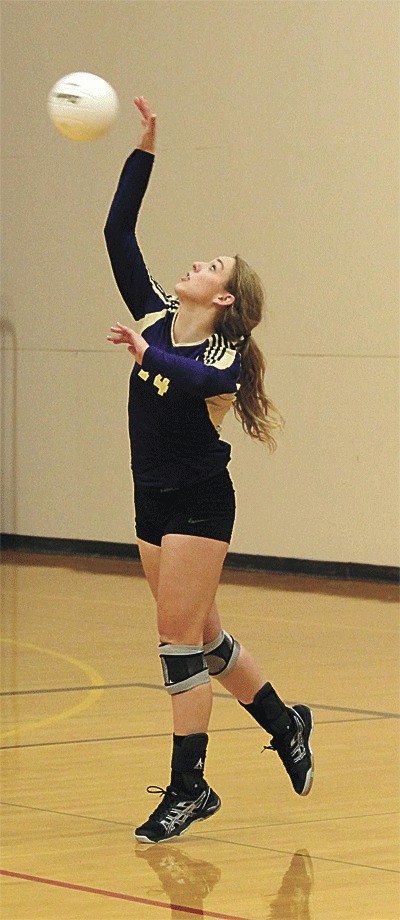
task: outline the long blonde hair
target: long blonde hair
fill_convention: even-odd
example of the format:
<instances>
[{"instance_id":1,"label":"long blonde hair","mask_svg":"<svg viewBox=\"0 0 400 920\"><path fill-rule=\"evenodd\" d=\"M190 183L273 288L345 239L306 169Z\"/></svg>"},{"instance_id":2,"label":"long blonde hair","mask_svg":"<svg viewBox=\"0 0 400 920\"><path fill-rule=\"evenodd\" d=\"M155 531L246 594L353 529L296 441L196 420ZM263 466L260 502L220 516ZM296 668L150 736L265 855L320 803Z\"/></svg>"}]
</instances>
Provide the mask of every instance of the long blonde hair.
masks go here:
<instances>
[{"instance_id":1,"label":"long blonde hair","mask_svg":"<svg viewBox=\"0 0 400 920\"><path fill-rule=\"evenodd\" d=\"M244 259L236 254L235 264L226 286L227 291L235 296L233 304L226 308L217 323L216 330L235 343L241 354L241 372L239 380L240 386L234 402L234 411L245 432L255 439L266 444L272 453L278 446L272 431L282 431L285 423L279 411L266 394L264 384L266 369L266 359L250 332L259 324L262 318L265 301L264 289L260 278Z\"/></svg>"}]
</instances>

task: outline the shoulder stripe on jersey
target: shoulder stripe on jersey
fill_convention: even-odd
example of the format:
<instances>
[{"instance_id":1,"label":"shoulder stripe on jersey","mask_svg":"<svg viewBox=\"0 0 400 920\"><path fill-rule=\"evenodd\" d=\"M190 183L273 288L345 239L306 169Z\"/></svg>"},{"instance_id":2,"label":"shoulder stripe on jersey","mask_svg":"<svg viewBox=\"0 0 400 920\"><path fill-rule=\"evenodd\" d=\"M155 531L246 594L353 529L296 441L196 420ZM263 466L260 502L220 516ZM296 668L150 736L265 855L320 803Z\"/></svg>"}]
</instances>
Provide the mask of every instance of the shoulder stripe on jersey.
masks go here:
<instances>
[{"instance_id":1,"label":"shoulder stripe on jersey","mask_svg":"<svg viewBox=\"0 0 400 920\"><path fill-rule=\"evenodd\" d=\"M215 345L213 350L212 355L213 360L215 360L222 356L226 348L223 340L221 335L217 334Z\"/></svg>"},{"instance_id":2,"label":"shoulder stripe on jersey","mask_svg":"<svg viewBox=\"0 0 400 920\"><path fill-rule=\"evenodd\" d=\"M206 350L204 356L204 360L203 358L205 364L212 363L212 360L216 352L217 345L218 341L218 334L214 333L209 339L209 343Z\"/></svg>"},{"instance_id":3,"label":"shoulder stripe on jersey","mask_svg":"<svg viewBox=\"0 0 400 920\"><path fill-rule=\"evenodd\" d=\"M235 361L237 354L236 350L221 334L215 333L209 338L209 344L204 354L203 363L207 365L211 365L221 370L230 367Z\"/></svg>"},{"instance_id":4,"label":"shoulder stripe on jersey","mask_svg":"<svg viewBox=\"0 0 400 920\"><path fill-rule=\"evenodd\" d=\"M178 307L180 301L171 295L166 294L161 286L148 272L148 276L152 287L155 292L162 301L170 307L174 306Z\"/></svg>"},{"instance_id":5,"label":"shoulder stripe on jersey","mask_svg":"<svg viewBox=\"0 0 400 920\"><path fill-rule=\"evenodd\" d=\"M221 335L220 337L219 335L219 341L217 351L216 349L215 359L218 359L223 357L228 348L228 344Z\"/></svg>"},{"instance_id":6,"label":"shoulder stripe on jersey","mask_svg":"<svg viewBox=\"0 0 400 920\"><path fill-rule=\"evenodd\" d=\"M235 361L237 356L237 352L231 349L226 349L222 355L220 355L212 360L207 362L207 364L210 364L220 370L226 369L232 366Z\"/></svg>"}]
</instances>

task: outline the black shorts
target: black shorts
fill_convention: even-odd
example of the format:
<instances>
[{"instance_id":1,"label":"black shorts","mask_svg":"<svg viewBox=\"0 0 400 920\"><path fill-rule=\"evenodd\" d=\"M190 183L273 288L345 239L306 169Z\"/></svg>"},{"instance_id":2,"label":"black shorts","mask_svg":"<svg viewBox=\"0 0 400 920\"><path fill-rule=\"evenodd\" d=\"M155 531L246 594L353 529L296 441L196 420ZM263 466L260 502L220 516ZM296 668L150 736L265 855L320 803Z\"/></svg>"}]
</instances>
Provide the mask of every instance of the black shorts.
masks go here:
<instances>
[{"instance_id":1,"label":"black shorts","mask_svg":"<svg viewBox=\"0 0 400 920\"><path fill-rule=\"evenodd\" d=\"M236 506L234 489L228 470L224 469L220 474L184 487L180 489L166 490L145 487L135 484L135 511L136 533L139 539L155 545L161 546L162 537L167 534L185 534L217 540L230 543L234 523Z\"/></svg>"}]
</instances>

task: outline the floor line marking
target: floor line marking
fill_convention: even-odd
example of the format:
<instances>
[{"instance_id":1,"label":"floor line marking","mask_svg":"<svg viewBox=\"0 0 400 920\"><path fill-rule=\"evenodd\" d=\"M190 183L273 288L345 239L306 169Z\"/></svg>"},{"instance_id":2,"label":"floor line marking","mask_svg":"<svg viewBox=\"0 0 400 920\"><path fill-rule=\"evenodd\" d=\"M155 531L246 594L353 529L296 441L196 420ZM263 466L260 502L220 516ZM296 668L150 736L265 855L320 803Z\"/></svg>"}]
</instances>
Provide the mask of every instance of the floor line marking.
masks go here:
<instances>
[{"instance_id":1,"label":"floor line marking","mask_svg":"<svg viewBox=\"0 0 400 920\"><path fill-rule=\"evenodd\" d=\"M243 830L250 829L254 826L266 828L304 825L304 824L327 823L342 821L353 820L391 816L396 816L400 813L396 810L391 812L333 816L318 818L303 819L296 821L283 821L265 822L261 825L254 825L243 827ZM118 821L108 818L100 818L96 816L65 812L47 808L4 801L0 801L0 805L14 808L18 808L37 811L61 816L106 823L123 827L133 828L132 822L126 822ZM240 828L230 828L225 831L222 830L218 833L228 833L235 832ZM234 841L225 841L227 842L237 843Z\"/></svg>"},{"instance_id":2,"label":"floor line marking","mask_svg":"<svg viewBox=\"0 0 400 920\"><path fill-rule=\"evenodd\" d=\"M18 750L41 747L56 746L79 744L104 743L129 740L139 740L157 738L170 738L170 732L163 733L154 733L134 735L114 736L99 738L75 739L56 741L28 743L24 744L0 745L0 751L18 749ZM368 721L378 721L382 718L378 716L371 716L371 717L348 719L340 719L314 722L315 726L325 726L347 724L350 722L364 723ZM209 734L232 732L239 732L258 731L258 726L248 726L232 727L216 729L210 729Z\"/></svg>"},{"instance_id":3,"label":"floor line marking","mask_svg":"<svg viewBox=\"0 0 400 920\"><path fill-rule=\"evenodd\" d=\"M128 683L107 684L103 683L79 686L55 688L26 689L24 690L0 691L0 697L38 694L55 693L74 692L90 690L127 689L132 688L157 690L164 693L166 688L161 684L154 684L139 682L126 682ZM400 713L361 709L316 703L307 701L307 705L314 709L318 709L327 711L348 713L360 715L366 715L391 719L400 719ZM224 699L228 701L235 701L233 696L227 693L215 692L213 694L214 698ZM83 663L75 659L68 658L57 653L51 653L70 662L74 662L82 667ZM24 644L28 647L39 649L39 646L29 646L29 644ZM1 640L9 643L15 640ZM288 701L288 705L293 705L293 702Z\"/></svg>"},{"instance_id":4,"label":"floor line marking","mask_svg":"<svg viewBox=\"0 0 400 920\"><path fill-rule=\"evenodd\" d=\"M66 719L90 707L103 695L104 691L101 686L104 682L101 674L90 665L80 660L41 646L8 638L1 638L0 642L19 648L23 648L37 652L67 663L83 672L91 681L91 685L87 689L87 696L78 703L66 709L61 712L37 721L23 723L3 732L0 736L1 740L13 735L18 736Z\"/></svg>"},{"instance_id":5,"label":"floor line marking","mask_svg":"<svg viewBox=\"0 0 400 920\"><path fill-rule=\"evenodd\" d=\"M329 857L309 854L309 859L321 861L358 868L398 875L400 874L400 870L366 864L362 864L334 857ZM292 855L292 851L281 850L276 848L262 846L254 844L248 844L241 841L225 840L212 836L202 836L201 839L214 843L226 844L259 850L266 852L280 853L286 855ZM269 825L253 825L250 827L244 828L240 827L240 831L245 830L252 830L262 828ZM218 831L219 834L224 833L235 832L233 828L228 831Z\"/></svg>"},{"instance_id":6,"label":"floor line marking","mask_svg":"<svg viewBox=\"0 0 400 920\"><path fill-rule=\"evenodd\" d=\"M214 918L214 920L251 920L251 918L228 914L224 914L207 910L147 899L140 897L71 883L0 869L0 874L8 877L50 885L67 889L109 897L146 905L159 907L165 909L189 913L197 916L204 917Z\"/></svg>"}]
</instances>

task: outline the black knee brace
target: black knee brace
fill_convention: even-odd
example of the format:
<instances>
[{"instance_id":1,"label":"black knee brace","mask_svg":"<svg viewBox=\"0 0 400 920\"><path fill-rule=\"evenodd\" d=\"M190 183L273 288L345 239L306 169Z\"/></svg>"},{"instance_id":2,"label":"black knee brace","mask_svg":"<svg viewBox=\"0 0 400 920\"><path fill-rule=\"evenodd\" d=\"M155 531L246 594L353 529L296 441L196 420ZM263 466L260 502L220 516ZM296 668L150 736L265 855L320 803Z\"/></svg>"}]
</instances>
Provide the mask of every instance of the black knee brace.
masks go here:
<instances>
[{"instance_id":1,"label":"black knee brace","mask_svg":"<svg viewBox=\"0 0 400 920\"><path fill-rule=\"evenodd\" d=\"M233 637L222 629L218 636L211 642L204 646L204 655L210 675L217 677L226 676L236 665L240 652L241 645Z\"/></svg>"},{"instance_id":2,"label":"black knee brace","mask_svg":"<svg viewBox=\"0 0 400 920\"><path fill-rule=\"evenodd\" d=\"M164 683L168 693L172 695L189 690L210 680L208 669L203 653L203 649L196 646L176 646L168 644L160 645L159 653L161 660L164 678Z\"/></svg>"}]
</instances>

